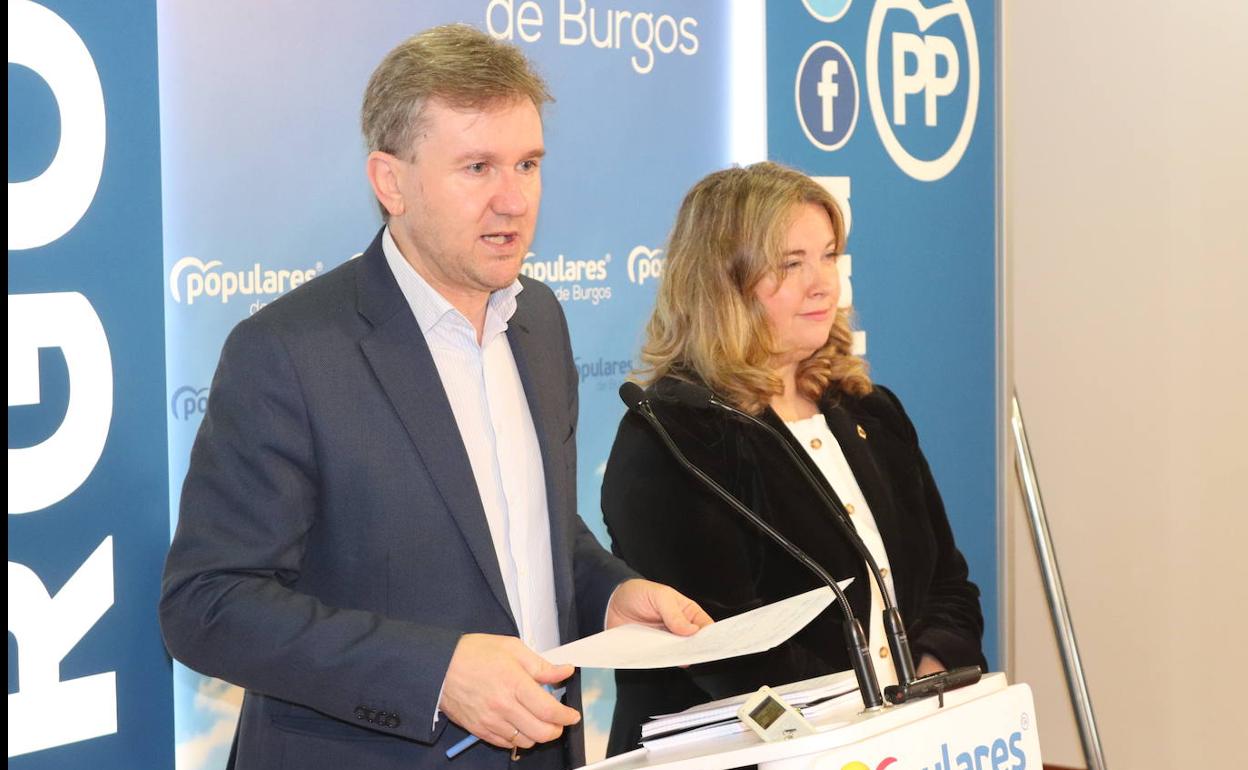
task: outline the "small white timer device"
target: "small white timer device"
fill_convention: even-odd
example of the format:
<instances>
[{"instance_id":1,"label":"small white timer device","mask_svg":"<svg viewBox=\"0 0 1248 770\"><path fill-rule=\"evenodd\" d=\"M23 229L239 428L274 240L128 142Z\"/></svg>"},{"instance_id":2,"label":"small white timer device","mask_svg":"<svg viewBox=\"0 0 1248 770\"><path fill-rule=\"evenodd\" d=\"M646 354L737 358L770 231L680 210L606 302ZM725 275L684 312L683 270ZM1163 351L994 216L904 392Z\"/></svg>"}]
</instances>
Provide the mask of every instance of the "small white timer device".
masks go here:
<instances>
[{"instance_id":1,"label":"small white timer device","mask_svg":"<svg viewBox=\"0 0 1248 770\"><path fill-rule=\"evenodd\" d=\"M798 710L788 704L769 687L763 686L747 700L738 710L737 714L740 720L751 728L765 742L789 739L815 733L815 728L801 714Z\"/></svg>"}]
</instances>

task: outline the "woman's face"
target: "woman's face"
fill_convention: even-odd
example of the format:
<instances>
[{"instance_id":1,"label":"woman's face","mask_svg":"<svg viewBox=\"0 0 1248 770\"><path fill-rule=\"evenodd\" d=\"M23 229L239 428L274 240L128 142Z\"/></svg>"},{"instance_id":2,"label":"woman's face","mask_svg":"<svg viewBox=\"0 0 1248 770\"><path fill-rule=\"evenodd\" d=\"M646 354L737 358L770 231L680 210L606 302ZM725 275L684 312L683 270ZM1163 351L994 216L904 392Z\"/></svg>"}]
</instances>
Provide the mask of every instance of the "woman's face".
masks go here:
<instances>
[{"instance_id":1,"label":"woman's face","mask_svg":"<svg viewBox=\"0 0 1248 770\"><path fill-rule=\"evenodd\" d=\"M766 312L773 340L779 351L775 365L783 366L803 360L825 345L836 317L840 286L833 223L828 213L822 206L812 203L803 203L797 209L786 236L779 275L768 274L756 287L755 294Z\"/></svg>"}]
</instances>

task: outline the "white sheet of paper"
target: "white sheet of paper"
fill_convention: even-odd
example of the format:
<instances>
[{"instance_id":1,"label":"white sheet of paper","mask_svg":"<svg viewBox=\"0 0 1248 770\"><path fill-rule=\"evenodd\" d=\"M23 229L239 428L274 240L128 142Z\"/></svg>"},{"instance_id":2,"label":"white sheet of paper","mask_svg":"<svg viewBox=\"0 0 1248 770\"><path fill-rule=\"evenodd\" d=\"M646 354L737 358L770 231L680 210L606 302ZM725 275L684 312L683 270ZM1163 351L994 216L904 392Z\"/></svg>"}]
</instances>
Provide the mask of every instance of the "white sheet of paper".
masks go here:
<instances>
[{"instance_id":1,"label":"white sheet of paper","mask_svg":"<svg viewBox=\"0 0 1248 770\"><path fill-rule=\"evenodd\" d=\"M552 664L570 664L579 667L624 669L644 669L691 665L769 650L789 639L833 603L836 597L830 588L825 586L715 623L688 637L681 637L666 631L634 624L620 626L546 651L541 655ZM853 577L838 583L843 588L850 584Z\"/></svg>"}]
</instances>

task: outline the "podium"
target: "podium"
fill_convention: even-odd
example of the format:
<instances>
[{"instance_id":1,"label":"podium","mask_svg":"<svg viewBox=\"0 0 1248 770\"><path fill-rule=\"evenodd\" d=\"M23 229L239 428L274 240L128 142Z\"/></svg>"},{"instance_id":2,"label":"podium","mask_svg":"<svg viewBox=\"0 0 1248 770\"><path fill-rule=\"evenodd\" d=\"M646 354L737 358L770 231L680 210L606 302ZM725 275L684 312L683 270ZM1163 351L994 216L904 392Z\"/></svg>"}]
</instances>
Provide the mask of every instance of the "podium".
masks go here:
<instances>
[{"instance_id":1,"label":"podium","mask_svg":"<svg viewBox=\"0 0 1248 770\"><path fill-rule=\"evenodd\" d=\"M1008 685L1004 673L987 674L978 684L945 694L943 709L935 696L868 714L861 713L861 701L821 716L815 723L817 733L791 740L765 743L750 731L656 751L643 748L586 766L585 770L714 770L757 764L760 770L1028 770L1041 770L1042 760L1031 691L1025 684Z\"/></svg>"}]
</instances>

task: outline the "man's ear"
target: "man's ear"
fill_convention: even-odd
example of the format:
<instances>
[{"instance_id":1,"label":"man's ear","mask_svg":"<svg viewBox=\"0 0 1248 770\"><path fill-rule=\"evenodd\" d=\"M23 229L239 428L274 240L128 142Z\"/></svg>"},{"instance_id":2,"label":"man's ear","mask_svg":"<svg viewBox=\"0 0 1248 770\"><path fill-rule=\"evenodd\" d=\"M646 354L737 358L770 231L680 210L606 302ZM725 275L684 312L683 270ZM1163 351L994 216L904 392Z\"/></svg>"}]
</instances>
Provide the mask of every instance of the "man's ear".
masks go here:
<instances>
[{"instance_id":1,"label":"man's ear","mask_svg":"<svg viewBox=\"0 0 1248 770\"><path fill-rule=\"evenodd\" d=\"M391 154L379 151L370 152L366 161L366 172L374 193L381 204L393 217L403 214L405 210L405 202L401 192L400 181L403 175L408 169L404 168L403 162Z\"/></svg>"}]
</instances>

